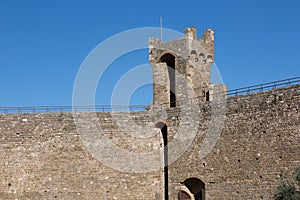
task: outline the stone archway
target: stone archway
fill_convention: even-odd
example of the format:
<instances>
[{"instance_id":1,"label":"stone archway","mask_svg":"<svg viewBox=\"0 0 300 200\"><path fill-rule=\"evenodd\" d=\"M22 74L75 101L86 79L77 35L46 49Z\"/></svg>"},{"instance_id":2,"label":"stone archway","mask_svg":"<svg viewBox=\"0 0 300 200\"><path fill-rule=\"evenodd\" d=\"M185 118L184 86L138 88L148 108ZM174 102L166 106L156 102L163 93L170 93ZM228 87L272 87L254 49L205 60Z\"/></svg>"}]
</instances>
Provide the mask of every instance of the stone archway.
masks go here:
<instances>
[{"instance_id":1,"label":"stone archway","mask_svg":"<svg viewBox=\"0 0 300 200\"><path fill-rule=\"evenodd\" d=\"M205 200L205 183L199 179L197 178L189 178L182 182L182 186L179 192L178 197L179 200Z\"/></svg>"},{"instance_id":2,"label":"stone archway","mask_svg":"<svg viewBox=\"0 0 300 200\"><path fill-rule=\"evenodd\" d=\"M194 196L185 185L182 185L178 194L178 199L181 200L195 200Z\"/></svg>"}]
</instances>

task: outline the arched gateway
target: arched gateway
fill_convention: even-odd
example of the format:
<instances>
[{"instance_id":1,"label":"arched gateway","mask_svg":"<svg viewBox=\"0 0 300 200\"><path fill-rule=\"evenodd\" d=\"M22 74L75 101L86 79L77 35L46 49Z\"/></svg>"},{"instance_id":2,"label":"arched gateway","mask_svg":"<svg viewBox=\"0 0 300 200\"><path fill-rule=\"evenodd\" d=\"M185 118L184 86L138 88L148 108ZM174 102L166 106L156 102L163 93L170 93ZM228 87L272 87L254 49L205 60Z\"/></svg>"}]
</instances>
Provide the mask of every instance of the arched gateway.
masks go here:
<instances>
[{"instance_id":1,"label":"arched gateway","mask_svg":"<svg viewBox=\"0 0 300 200\"><path fill-rule=\"evenodd\" d=\"M197 178L189 178L182 182L181 183L182 185L180 190L178 194L178 199L181 200L204 200L205 198L205 183L199 179Z\"/></svg>"}]
</instances>

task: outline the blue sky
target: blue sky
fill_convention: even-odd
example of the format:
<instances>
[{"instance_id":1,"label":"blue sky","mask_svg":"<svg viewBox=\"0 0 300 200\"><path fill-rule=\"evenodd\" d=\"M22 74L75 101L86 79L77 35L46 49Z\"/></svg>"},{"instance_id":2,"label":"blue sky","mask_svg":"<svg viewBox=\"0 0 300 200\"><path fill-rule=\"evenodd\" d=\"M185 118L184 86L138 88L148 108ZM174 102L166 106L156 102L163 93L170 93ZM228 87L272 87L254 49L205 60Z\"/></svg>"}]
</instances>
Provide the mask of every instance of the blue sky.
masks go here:
<instances>
[{"instance_id":1,"label":"blue sky","mask_svg":"<svg viewBox=\"0 0 300 200\"><path fill-rule=\"evenodd\" d=\"M2 0L0 6L0 106L68 105L72 105L73 86L79 67L89 52L101 42L113 35L130 29L142 27L159 27L159 19L162 15L164 27L183 32L184 28L195 25L198 29L198 36L200 37L205 28L213 28L215 32L215 61L220 71L224 81L230 89L292 77L300 76L299 48L300 44L300 2L296 0L281 1L277 0L259 0L243 1L237 0L201 1L160 1L156 0L148 1L106 1L50 0L46 1L34 0L23 1L19 0ZM131 67L148 62L147 50L133 52L132 54L122 57L114 63L115 69L107 76L116 80ZM138 90L131 102L135 104L146 104L150 102L152 94L150 85ZM114 82L104 81L105 90L96 91L96 104L109 104L110 93Z\"/></svg>"}]
</instances>

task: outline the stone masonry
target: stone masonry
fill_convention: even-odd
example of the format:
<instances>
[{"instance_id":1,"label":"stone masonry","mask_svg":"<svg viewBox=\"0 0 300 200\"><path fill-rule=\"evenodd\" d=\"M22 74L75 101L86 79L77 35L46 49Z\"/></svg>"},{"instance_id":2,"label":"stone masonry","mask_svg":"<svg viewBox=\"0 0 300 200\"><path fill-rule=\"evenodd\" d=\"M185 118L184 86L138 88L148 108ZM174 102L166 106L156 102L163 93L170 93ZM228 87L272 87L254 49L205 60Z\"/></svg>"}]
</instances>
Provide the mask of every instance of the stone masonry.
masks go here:
<instances>
[{"instance_id":1,"label":"stone masonry","mask_svg":"<svg viewBox=\"0 0 300 200\"><path fill-rule=\"evenodd\" d=\"M202 102L199 110L201 122L197 136L187 151L177 160L169 165L169 193L170 199L176 199L180 186L180 182L190 177L196 177L202 180L206 185L205 190L206 199L271 199L274 191L281 178L290 175L296 167L300 165L300 119L300 85L285 88L247 95L228 98L227 103L227 112L224 128L213 149L204 158L199 159L198 152L209 123L210 113L210 102ZM37 114L0 114L0 146L1 154L0 165L1 169L0 194L0 199L160 199L162 183L160 171L144 173L123 173L105 166L91 155L82 143L75 127L72 113L41 113ZM154 137L145 141L127 136L112 122L110 113L97 113L109 139L114 141L123 148L132 151L150 151L154 142L160 140ZM176 126L179 122L179 113L174 110L168 111L168 136L171 141L176 131ZM124 113L124 118L129 119L133 117L141 123L151 122L148 111L137 113Z\"/></svg>"},{"instance_id":2,"label":"stone masonry","mask_svg":"<svg viewBox=\"0 0 300 200\"><path fill-rule=\"evenodd\" d=\"M110 200L114 199L143 200L175 200L179 198L204 199L214 200L221 199L272 199L275 189L282 178L291 176L295 168L300 166L300 85L232 97L225 97L226 85L215 85L210 83L210 66L214 58L214 35L212 30L206 30L201 39L197 38L196 27L185 29L184 38L164 43L152 37L149 42L149 60L153 67L154 85L154 101L147 111L125 113L107 112L95 113L90 112L72 113L34 113L0 114L0 199L7 200L48 199L62 199L66 200L83 199L97 199ZM127 158L125 154L138 155L140 159ZM113 144L121 153L108 148L108 144ZM153 166L159 166L154 170L148 170ZM152 156L156 159L147 161ZM136 171L131 171L133 165ZM118 164L123 164L119 169ZM97 150L102 147L103 151Z\"/></svg>"}]
</instances>

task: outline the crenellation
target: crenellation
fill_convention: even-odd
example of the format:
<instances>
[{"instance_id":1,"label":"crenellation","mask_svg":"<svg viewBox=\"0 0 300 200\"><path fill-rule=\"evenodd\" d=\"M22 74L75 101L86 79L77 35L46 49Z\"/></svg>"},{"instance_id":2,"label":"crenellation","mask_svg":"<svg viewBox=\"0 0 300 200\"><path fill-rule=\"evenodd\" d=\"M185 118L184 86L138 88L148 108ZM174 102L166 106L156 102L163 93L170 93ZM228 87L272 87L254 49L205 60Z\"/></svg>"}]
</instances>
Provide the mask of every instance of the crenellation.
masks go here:
<instances>
[{"instance_id":1,"label":"crenellation","mask_svg":"<svg viewBox=\"0 0 300 200\"><path fill-rule=\"evenodd\" d=\"M169 166L169 188L170 199L176 199L180 182L189 177L197 177L206 183L206 198L215 199L222 197L229 199L241 198L246 199L257 198L260 194L266 199L271 197L282 176L288 176L300 163L300 158L298 153L300 141L299 134L299 107L300 85L253 94L227 98L227 116L223 131L215 146L209 154L202 159L198 158L199 145L204 138L209 123L211 109L210 102L202 102L199 107L199 116L202 122L199 126L199 130L193 143L183 155ZM104 165L87 151L76 131L72 115L68 113L42 113L38 114L0 114L1 127L0 148L2 153L0 161L1 171L1 180L0 184L1 194L0 199L26 198L33 199L37 197L44 199L51 199L55 196L60 199L90 199L105 195L109 198L144 199L160 199L161 189L161 171L157 171L145 173L127 173L114 170ZM112 120L110 113L96 113L104 129L108 130L105 135L121 147L133 152L149 152L153 147L155 138L145 140L136 138L122 132ZM170 109L167 114L169 141L173 140L181 120L179 107L176 113ZM127 114L123 112L122 119L133 119L143 123L152 122L154 127L155 119L146 117L152 111L147 111ZM93 117L92 113L84 115ZM27 123L21 120L27 118ZM268 97L274 100L269 102Z\"/></svg>"},{"instance_id":2,"label":"crenellation","mask_svg":"<svg viewBox=\"0 0 300 200\"><path fill-rule=\"evenodd\" d=\"M184 33L185 38L191 39L193 40L197 40L197 29L194 25L193 27L187 28L185 28Z\"/></svg>"},{"instance_id":3,"label":"crenellation","mask_svg":"<svg viewBox=\"0 0 300 200\"><path fill-rule=\"evenodd\" d=\"M155 38L149 38L149 61L153 67L154 89L153 93L154 101L147 111L135 112L100 112L48 113L0 114L0 199L99 199L166 200L168 194L169 200L176 200L181 195L187 198L191 195L202 199L272 199L275 190L282 178L290 177L296 167L300 167L300 111L300 84L267 91L231 97L226 96L227 85L210 83L210 66L214 58L214 33L212 29L205 30L201 40L197 38L196 27L185 29L185 37L164 43ZM127 158L126 153L132 156L139 155L141 159ZM153 160L139 160L153 156ZM114 150L108 147L114 144ZM120 168L117 164L124 164Z\"/></svg>"},{"instance_id":4,"label":"crenellation","mask_svg":"<svg viewBox=\"0 0 300 200\"><path fill-rule=\"evenodd\" d=\"M169 101L169 107L176 106L170 103L176 99L182 98L185 99L194 98L199 95L194 92L199 88L204 88L207 95L209 94L209 89L212 89L216 87L210 87L211 84L210 79L210 66L214 61L214 33L212 29L205 30L202 39L198 39L196 27L185 28L184 37L176 40L166 42L162 42L158 39L151 38L149 41L149 60L153 68L153 76L154 82L153 87L154 105L158 104L158 105L162 104L167 106ZM171 71L174 70L176 74L174 78L171 77ZM198 99L206 101L210 98L205 98L207 97ZM160 65L165 62L167 66ZM163 59L169 55L168 59ZM171 63L175 63L173 67ZM166 67L169 70L165 70ZM164 72L160 71L164 69ZM163 91L169 91L167 92L161 92Z\"/></svg>"}]
</instances>

